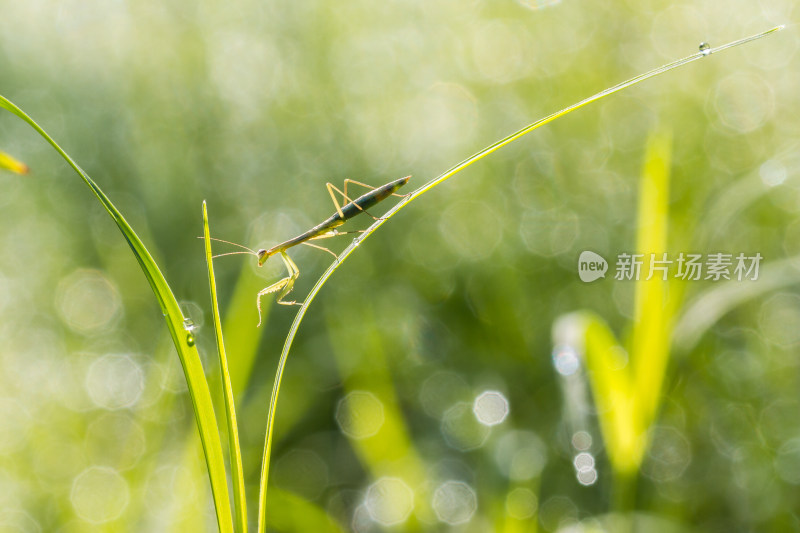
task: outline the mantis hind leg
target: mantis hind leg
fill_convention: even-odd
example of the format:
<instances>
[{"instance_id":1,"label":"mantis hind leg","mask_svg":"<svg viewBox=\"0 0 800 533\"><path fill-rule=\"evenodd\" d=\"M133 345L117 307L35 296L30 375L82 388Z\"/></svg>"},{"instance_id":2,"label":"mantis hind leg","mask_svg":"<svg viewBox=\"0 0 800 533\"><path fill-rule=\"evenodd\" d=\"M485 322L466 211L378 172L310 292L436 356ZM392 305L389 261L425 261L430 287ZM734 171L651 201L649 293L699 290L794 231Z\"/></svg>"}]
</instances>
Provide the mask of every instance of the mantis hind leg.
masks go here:
<instances>
[{"instance_id":1,"label":"mantis hind leg","mask_svg":"<svg viewBox=\"0 0 800 533\"><path fill-rule=\"evenodd\" d=\"M345 179L344 184L345 196L347 191L347 185L350 183L361 186L367 188L371 190L376 190L377 188L370 185L353 180L349 179ZM392 193L392 196L403 197L408 196L403 194ZM352 201L351 199L347 201Z\"/></svg>"},{"instance_id":2,"label":"mantis hind leg","mask_svg":"<svg viewBox=\"0 0 800 533\"><path fill-rule=\"evenodd\" d=\"M301 244L321 250L322 250L330 254L335 258L339 257L331 250L325 247L310 243L311 242L303 242ZM336 236L345 233L337 232L336 234L330 236Z\"/></svg>"},{"instance_id":3,"label":"mantis hind leg","mask_svg":"<svg viewBox=\"0 0 800 533\"><path fill-rule=\"evenodd\" d=\"M312 238L308 240L316 240L329 238L343 235L352 234L359 234L364 233L365 230L346 231L342 232L335 229ZM338 255L334 252L328 248L307 241L300 243L300 244L315 248L324 251L328 253L334 257L334 259L338 259Z\"/></svg>"},{"instance_id":4,"label":"mantis hind leg","mask_svg":"<svg viewBox=\"0 0 800 533\"><path fill-rule=\"evenodd\" d=\"M257 293L257 305L259 320L257 327L259 327L262 321L260 300L263 295L278 292L277 303L283 305L301 305L294 301L285 301L284 299L293 289L294 283L299 276L299 270L296 265L286 253L282 251L280 254L287 268L289 275Z\"/></svg>"}]
</instances>

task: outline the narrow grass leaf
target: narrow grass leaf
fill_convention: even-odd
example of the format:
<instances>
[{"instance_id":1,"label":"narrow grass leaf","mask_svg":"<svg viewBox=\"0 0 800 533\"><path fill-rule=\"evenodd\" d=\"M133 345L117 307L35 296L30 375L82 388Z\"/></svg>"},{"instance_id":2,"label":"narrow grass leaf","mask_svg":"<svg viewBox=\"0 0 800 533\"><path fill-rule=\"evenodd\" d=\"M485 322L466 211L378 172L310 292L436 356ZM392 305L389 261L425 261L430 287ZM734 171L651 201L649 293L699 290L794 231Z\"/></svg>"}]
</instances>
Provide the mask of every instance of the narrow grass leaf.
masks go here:
<instances>
[{"instance_id":1,"label":"narrow grass leaf","mask_svg":"<svg viewBox=\"0 0 800 533\"><path fill-rule=\"evenodd\" d=\"M646 431L660 404L660 396L670 350L671 325L672 319L667 303L670 276L657 269L665 264L659 264L667 250L667 243L671 148L671 136L665 133L656 133L649 138L640 187L637 244L636 252L644 255L643 269L640 280L636 282L635 295L634 322L631 338L632 369L634 374L636 403L640 412L639 421L642 425L638 431Z\"/></svg>"},{"instance_id":2,"label":"narrow grass leaf","mask_svg":"<svg viewBox=\"0 0 800 533\"><path fill-rule=\"evenodd\" d=\"M584 342L589 379L608 455L615 471L627 474L637 470L643 453L643 436L638 420L637 402L634 396L628 361L623 348L616 337L602 318L592 313L583 313Z\"/></svg>"},{"instance_id":3,"label":"narrow grass leaf","mask_svg":"<svg viewBox=\"0 0 800 533\"><path fill-rule=\"evenodd\" d=\"M221 532L233 531L224 457L210 392L196 347L192 332L187 330L179 305L157 265L142 242L118 210L98 186L46 132L22 110L4 97L0 95L0 106L22 119L34 129L57 151L78 174L92 191L117 225L130 247L157 298L184 370L207 465L219 528Z\"/></svg>"},{"instance_id":4,"label":"narrow grass leaf","mask_svg":"<svg viewBox=\"0 0 800 533\"><path fill-rule=\"evenodd\" d=\"M231 471L234 501L235 522L234 527L236 532L247 533L247 519L245 487L243 476L241 453L239 441L235 404L228 367L220 318L213 264L211 243L206 202L203 201L203 223L206 261L207 263L212 306L211 308L220 366L229 442Z\"/></svg>"}]
</instances>

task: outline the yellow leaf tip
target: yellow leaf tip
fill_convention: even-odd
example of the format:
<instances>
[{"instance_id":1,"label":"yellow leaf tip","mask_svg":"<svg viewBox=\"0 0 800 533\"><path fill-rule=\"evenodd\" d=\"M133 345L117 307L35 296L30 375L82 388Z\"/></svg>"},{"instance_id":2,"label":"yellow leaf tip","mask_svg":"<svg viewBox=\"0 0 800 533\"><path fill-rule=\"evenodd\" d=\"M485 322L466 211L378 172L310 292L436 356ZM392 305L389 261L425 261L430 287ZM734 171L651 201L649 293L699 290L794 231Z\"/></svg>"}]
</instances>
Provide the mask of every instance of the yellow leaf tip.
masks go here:
<instances>
[{"instance_id":1,"label":"yellow leaf tip","mask_svg":"<svg viewBox=\"0 0 800 533\"><path fill-rule=\"evenodd\" d=\"M1 151L0 152L0 169L6 169L17 174L23 175L29 173L30 169L27 165L20 161Z\"/></svg>"}]
</instances>

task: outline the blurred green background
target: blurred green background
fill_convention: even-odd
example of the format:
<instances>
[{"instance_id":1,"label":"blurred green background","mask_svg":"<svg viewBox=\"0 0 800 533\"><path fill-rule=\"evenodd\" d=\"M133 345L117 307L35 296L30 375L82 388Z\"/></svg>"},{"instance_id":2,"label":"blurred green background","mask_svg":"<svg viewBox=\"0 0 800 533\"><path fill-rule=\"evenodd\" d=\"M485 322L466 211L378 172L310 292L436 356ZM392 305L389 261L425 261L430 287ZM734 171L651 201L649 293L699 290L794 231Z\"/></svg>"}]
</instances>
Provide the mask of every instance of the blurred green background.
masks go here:
<instances>
[{"instance_id":1,"label":"blurred green background","mask_svg":"<svg viewBox=\"0 0 800 533\"><path fill-rule=\"evenodd\" d=\"M797 349L800 344L800 104L799 7L794 1L626 2L347 2L309 1L159 2L28 0L3 4L0 16L0 92L36 119L103 188L147 244L198 330L198 346L218 395L218 382L201 235L201 201L208 200L212 234L254 248L271 246L320 221L334 211L323 184L349 178L375 185L412 174L411 189L523 125L639 73L695 52L701 40L716 45L785 23L789 28L767 39L708 58L599 102L521 139L423 196L390 220L341 267L321 292L300 329L282 384L272 465L270 525L277 531L321 531L323 521L344 531L619 531L612 518L639 516L640 531L800 531L800 408ZM61 158L20 120L0 114L0 148L31 166L29 176L0 175L0 531L213 531L216 526L194 421L181 369L156 301L118 229ZM667 250L671 253L759 253L764 257L758 282L693 281L669 290L677 303L661 322L668 361L655 417L645 423L651 442L631 473L613 462L601 429L602 406L568 313L591 311L623 342L641 321L633 306L637 282L613 280L615 256L636 250L643 169L652 135L671 135ZM255 293L284 274L276 259L260 270L248 255L218 259L216 269L237 403L250 508L253 520L267 409L276 361L295 309L268 304L267 324L256 330ZM294 293L301 299L331 260L328 254L302 247L291 252L302 273ZM577 277L577 258L588 249L612 262L606 278L587 285ZM649 353L630 353L647 367Z\"/></svg>"}]
</instances>

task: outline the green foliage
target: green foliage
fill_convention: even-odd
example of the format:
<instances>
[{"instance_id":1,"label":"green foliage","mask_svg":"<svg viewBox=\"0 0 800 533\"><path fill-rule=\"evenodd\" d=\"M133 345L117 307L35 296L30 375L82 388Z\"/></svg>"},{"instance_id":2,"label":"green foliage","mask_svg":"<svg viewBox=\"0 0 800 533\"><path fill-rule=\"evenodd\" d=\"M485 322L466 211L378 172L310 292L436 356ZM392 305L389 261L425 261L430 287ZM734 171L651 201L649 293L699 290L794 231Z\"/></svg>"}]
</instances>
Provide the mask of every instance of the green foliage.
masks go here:
<instances>
[{"instance_id":1,"label":"green foliage","mask_svg":"<svg viewBox=\"0 0 800 533\"><path fill-rule=\"evenodd\" d=\"M634 317L629 342L626 346L619 342L603 319L592 313L586 313L579 318L579 327L583 332L587 367L609 457L615 470L624 477L634 475L639 471L648 443L648 432L658 413L663 398L662 393L670 351L673 318L676 302L674 282L665 281L655 274L651 279L641 280L636 284ZM643 254L642 272L649 272L651 253L659 257L667 248L670 160L671 139L667 134L651 136L639 187L639 213L637 243L634 253Z\"/></svg>"},{"instance_id":2,"label":"green foliage","mask_svg":"<svg viewBox=\"0 0 800 533\"><path fill-rule=\"evenodd\" d=\"M197 428L200 434L215 504L220 532L231 531L231 519L224 461L219 433L210 392L197 349L193 331L187 328L186 320L175 297L154 260L140 239L119 211L98 186L35 121L0 94L0 106L25 121L34 129L63 157L95 195L116 224L137 260L154 293L164 315L165 320L182 365L194 409Z\"/></svg>"},{"instance_id":3,"label":"green foliage","mask_svg":"<svg viewBox=\"0 0 800 533\"><path fill-rule=\"evenodd\" d=\"M81 176L122 232L158 300L178 352L210 476L216 519L220 531L247 531L246 491L258 495L258 531L342 531L359 517L369 521L368 499L394 481L414 495L407 530L459 520L457 506L469 501L441 491L447 482L478 492L466 530L552 531L579 515L599 517L589 528L613 530L621 522L667 531L666 518L631 514L601 517L604 486L576 487L559 438L557 387L546 361L547 329L558 315L572 308L594 309L583 315L587 358L606 449L614 470L631 477L646 465L648 430L663 411L677 298L687 288L637 284L628 362L612 332L623 321L609 289L573 291L575 251L604 236L612 244L630 241L624 222L635 218L624 206L630 199L622 176L641 147L629 117L671 115L676 124L694 124L703 99L686 87L653 86L615 107L604 102L600 116L562 121L531 142L485 157L552 120L655 75L704 57L700 52L609 89L512 133L419 187L342 252L322 274L291 326L282 312L255 328L255 294L266 283L247 266L235 275L222 270L219 299L223 302L229 361L224 346L206 212L203 207L212 321L219 358L200 357L209 351L202 324L205 313L186 312L172 294L200 294L202 274L194 248L196 207L202 197L214 198L215 235L236 239L250 223L250 240L273 240L309 226L324 207L312 177L321 179L331 169L370 182L362 175L432 174L479 139L518 128L521 121L605 85L633 64L659 64L664 59L637 55L650 48L619 28L596 26L582 7L537 11L526 1L464 16L464 7L443 5L424 15L471 42L452 43L421 36L414 22L386 16L398 25L392 32L381 21L350 30L357 5L339 6L322 18L311 7L269 6L284 17L247 15L247 32L233 9L128 6L136 29L163 36L158 54L137 39L132 50L97 49L137 61L93 63L92 54L75 54L75 64L52 65L52 76L80 78L73 72L104 66L79 87L11 74L7 81L33 107L74 142L69 151L108 176L106 189L121 199L116 207L80 167L14 104L2 104L37 130ZM179 387L163 385L174 355L160 336L125 257L93 217L91 207L56 176L59 166L21 140L9 145L49 181L29 196L42 205L27 210L25 203L7 211L8 226L32 226L28 234L49 248L38 263L9 231L0 235L16 246L9 256L31 266L25 278L38 303L24 308L49 310L54 300L60 320L40 327L64 344L64 369L108 352L136 345L146 357L131 367L158 391L137 406L115 412L134 436L108 448L121 450L108 471L121 472L126 499L119 514L99 519L100 528L201 530L211 522L195 429L178 418L187 407ZM32 511L44 529L81 528L80 479L64 459L73 450L93 447L102 410L114 410L93 399L79 407L52 406L27 390L29 409L46 425L4 464L10 487L31 478L30 490L0 513L1 526L19 507ZM666 242L667 212L681 224L703 223L692 219L692 202L714 194L714 182L686 190L686 173L708 173L700 149L734 143L695 131L677 134L674 149L664 136L649 141L639 200L638 249L659 249ZM485 429L485 441L465 450L449 441L447 411L470 413L479 391L501 389L511 400L511 416L502 425ZM125 313L97 328L73 303L71 271L95 264L96 306L125 301ZM684 327L679 319L674 336L694 348L723 313L797 279L785 264L779 282L749 293L726 291L710 319ZM14 368L30 369L15 334L7 330L3 358L8 395L22 398L13 383ZM378 432L345 401L352 393L374 397L383 417ZM62 86L52 100L80 102L67 115L25 92L27 85ZM454 57L470 49L471 59L428 67L438 74L432 83L416 65L449 45ZM262 330L269 338L288 332L274 381L272 357L258 357ZM231 514L221 437L211 401L223 405L233 493ZM712 101L759 92L759 81L736 79ZM791 450L779 429L763 432L778 451L776 460L791 465ZM32 340L39 320L24 312L8 325ZM748 113L719 112L738 132L759 126ZM58 465L43 465L48 435L59 435ZM731 66L705 62L700 85L728 73ZM671 513L658 501L645 509L655 516L704 514L684 503L682 513ZM707 497L711 516L726 516L726 495ZM652 494L673 493L679 482L653 478ZM127 17L96 24L97 33L74 30L91 41ZM300 256L305 281L321 269L312 256ZM545 35L554 17L566 16L565 35ZM431 189L470 167L461 187ZM143 458L124 462L139 429ZM744 517L752 526L781 520L766 512ZM614 53L584 49L610 35ZM411 201L428 192L426 210L411 210ZM431 120L412 129L403 120L411 115ZM174 281L172 290L142 240ZM331 75L325 79L305 71L312 63ZM374 253L351 254L367 238ZM124 210L142 235L141 240L118 212ZM779 301L769 308L779 318L788 303ZM530 57L531 39L548 46ZM292 462L298 449L317 460ZM774 383L771 392L793 390L790 383ZM271 461L279 474L267 492ZM531 10L523 26L513 9ZM118 429L102 433L103 439L122 436ZM6 198L22 198L11 184ZM317 297L322 313L308 312ZM339 415L353 423L347 434Z\"/></svg>"}]
</instances>

